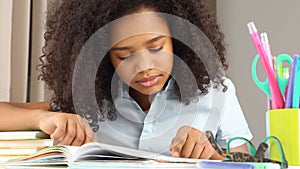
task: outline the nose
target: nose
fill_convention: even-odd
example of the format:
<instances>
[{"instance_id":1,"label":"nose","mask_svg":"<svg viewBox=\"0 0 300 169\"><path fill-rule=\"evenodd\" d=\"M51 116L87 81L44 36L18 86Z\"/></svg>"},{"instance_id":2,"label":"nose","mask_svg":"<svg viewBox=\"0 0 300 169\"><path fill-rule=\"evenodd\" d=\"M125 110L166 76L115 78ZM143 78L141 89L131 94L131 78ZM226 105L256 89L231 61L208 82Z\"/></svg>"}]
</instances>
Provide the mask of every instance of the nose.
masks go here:
<instances>
[{"instance_id":1,"label":"nose","mask_svg":"<svg viewBox=\"0 0 300 169\"><path fill-rule=\"evenodd\" d=\"M148 51L144 50L142 51L140 51L136 53L135 58L135 69L136 73L145 72L143 71L148 70L154 68L155 65L150 53Z\"/></svg>"}]
</instances>

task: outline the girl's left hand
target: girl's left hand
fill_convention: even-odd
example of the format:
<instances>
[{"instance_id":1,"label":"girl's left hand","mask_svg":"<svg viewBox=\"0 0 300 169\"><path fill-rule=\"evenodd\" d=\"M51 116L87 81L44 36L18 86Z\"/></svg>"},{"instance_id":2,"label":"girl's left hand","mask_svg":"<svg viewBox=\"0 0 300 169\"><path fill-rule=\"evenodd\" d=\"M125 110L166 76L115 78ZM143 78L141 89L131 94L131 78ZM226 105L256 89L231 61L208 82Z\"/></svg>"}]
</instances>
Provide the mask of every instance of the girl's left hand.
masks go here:
<instances>
[{"instance_id":1,"label":"girl's left hand","mask_svg":"<svg viewBox=\"0 0 300 169\"><path fill-rule=\"evenodd\" d=\"M221 160L225 158L223 157L216 152L208 140L205 134L205 133L202 132L196 129L189 126L182 126L178 131L175 137L173 138L172 143L170 147L170 151L172 152L172 156L175 157L193 158L202 159L216 159Z\"/></svg>"}]
</instances>

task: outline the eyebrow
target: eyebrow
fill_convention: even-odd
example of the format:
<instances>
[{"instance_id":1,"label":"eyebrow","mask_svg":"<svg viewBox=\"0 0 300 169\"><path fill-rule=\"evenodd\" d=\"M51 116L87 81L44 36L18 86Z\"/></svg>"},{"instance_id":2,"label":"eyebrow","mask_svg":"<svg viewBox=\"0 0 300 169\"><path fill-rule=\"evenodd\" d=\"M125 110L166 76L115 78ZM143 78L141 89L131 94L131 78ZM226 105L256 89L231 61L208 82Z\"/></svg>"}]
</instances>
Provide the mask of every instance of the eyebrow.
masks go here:
<instances>
[{"instance_id":1,"label":"eyebrow","mask_svg":"<svg viewBox=\"0 0 300 169\"><path fill-rule=\"evenodd\" d=\"M148 40L143 44L146 45L147 45L155 42L165 37L164 35L160 35L152 39ZM123 47L115 47L111 49L111 51L120 50L128 50L132 48L133 47L127 46Z\"/></svg>"}]
</instances>

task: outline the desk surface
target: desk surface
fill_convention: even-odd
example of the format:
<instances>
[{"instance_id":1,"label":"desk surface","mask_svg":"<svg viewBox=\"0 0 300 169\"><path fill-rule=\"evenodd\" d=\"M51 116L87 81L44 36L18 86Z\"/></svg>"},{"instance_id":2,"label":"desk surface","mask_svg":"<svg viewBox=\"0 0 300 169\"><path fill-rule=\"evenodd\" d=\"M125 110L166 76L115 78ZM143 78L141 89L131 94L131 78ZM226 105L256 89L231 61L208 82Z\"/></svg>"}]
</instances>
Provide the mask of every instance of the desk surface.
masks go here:
<instances>
[{"instance_id":1,"label":"desk surface","mask_svg":"<svg viewBox=\"0 0 300 169\"><path fill-rule=\"evenodd\" d=\"M108 161L89 162L84 164L88 166L81 167L84 168L108 168L112 169L113 168L118 169L127 168L125 169L132 168L161 168L182 168L180 169L189 168L197 168L196 164L180 163L160 163L151 161L141 161L125 160L113 161L106 160ZM11 169L60 169L64 168L73 169L78 169L80 168L80 163L74 163L71 167L63 166L1 166L4 162L8 160L9 159L14 158L16 157L10 156L6 157L4 156L0 156L0 168ZM289 166L289 168L287 169L300 169L300 166ZM101 164L101 166L98 165Z\"/></svg>"}]
</instances>

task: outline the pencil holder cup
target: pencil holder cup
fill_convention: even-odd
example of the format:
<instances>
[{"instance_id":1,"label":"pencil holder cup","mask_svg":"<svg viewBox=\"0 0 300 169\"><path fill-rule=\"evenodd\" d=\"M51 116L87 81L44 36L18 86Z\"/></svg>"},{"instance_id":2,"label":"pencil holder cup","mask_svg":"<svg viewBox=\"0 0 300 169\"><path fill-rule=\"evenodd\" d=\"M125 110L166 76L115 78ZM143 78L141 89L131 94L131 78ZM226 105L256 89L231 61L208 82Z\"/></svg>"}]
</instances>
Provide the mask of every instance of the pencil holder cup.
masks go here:
<instances>
[{"instance_id":1,"label":"pencil holder cup","mask_svg":"<svg viewBox=\"0 0 300 169\"><path fill-rule=\"evenodd\" d=\"M289 165L299 165L300 167L300 124L299 126L300 118L300 109L275 109L273 110L269 110L266 114L266 120L267 136L273 136L277 137L280 141L281 142L284 153ZM278 146L274 141L270 141L269 143L270 149L270 158L276 160L280 161L281 159L281 154L280 150Z\"/></svg>"}]
</instances>

